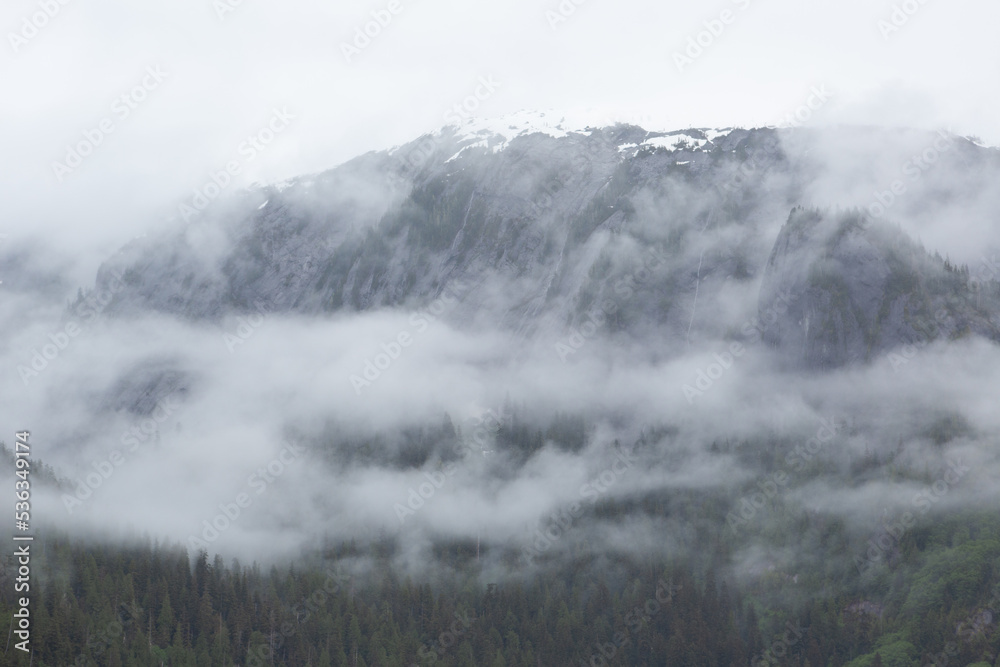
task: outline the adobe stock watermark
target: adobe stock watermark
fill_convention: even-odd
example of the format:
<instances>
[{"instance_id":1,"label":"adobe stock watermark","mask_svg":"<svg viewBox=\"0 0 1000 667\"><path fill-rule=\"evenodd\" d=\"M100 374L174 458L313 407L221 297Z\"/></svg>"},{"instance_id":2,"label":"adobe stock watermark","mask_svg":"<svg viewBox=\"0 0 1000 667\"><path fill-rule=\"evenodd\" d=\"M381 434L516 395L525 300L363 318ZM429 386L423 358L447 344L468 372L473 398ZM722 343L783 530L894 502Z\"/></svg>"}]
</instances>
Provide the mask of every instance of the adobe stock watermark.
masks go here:
<instances>
[{"instance_id":1,"label":"adobe stock watermark","mask_svg":"<svg viewBox=\"0 0 1000 667\"><path fill-rule=\"evenodd\" d=\"M766 158L772 158L780 154L780 141L773 140L762 148L753 148L747 152L747 158L742 162L736 172L724 183L716 188L730 192L737 190L742 182L748 179L756 173L765 162ZM834 96L824 83L810 88L810 94L802 105L787 114L777 125L787 128L799 127L810 121L815 113L828 103Z\"/></svg>"},{"instance_id":2,"label":"adobe stock watermark","mask_svg":"<svg viewBox=\"0 0 1000 667\"><path fill-rule=\"evenodd\" d=\"M777 637L767 649L760 655L753 658L751 662L751 667L776 667L787 654L789 648L799 643L805 632L798 620L794 624L789 620L785 626L786 630L782 635Z\"/></svg>"},{"instance_id":3,"label":"adobe stock watermark","mask_svg":"<svg viewBox=\"0 0 1000 667\"><path fill-rule=\"evenodd\" d=\"M716 42L736 20L739 14L733 10L728 8L721 11L717 18L710 19L703 22L704 29L688 37L686 49L673 52L673 59L678 71L682 73L716 43ZM752 0L730 0L735 5L742 11L746 11L752 5Z\"/></svg>"},{"instance_id":4,"label":"adobe stock watermark","mask_svg":"<svg viewBox=\"0 0 1000 667\"><path fill-rule=\"evenodd\" d=\"M247 137L237 148L238 156L226 162L224 168L211 173L208 181L194 190L190 202L182 202L179 206L179 212L185 222L189 222L196 214L205 210L233 181L233 177L239 174L244 166L250 163L268 147L278 136L288 128L296 116L283 107L281 110L273 109L272 114L265 126Z\"/></svg>"},{"instance_id":5,"label":"adobe stock watermark","mask_svg":"<svg viewBox=\"0 0 1000 667\"><path fill-rule=\"evenodd\" d=\"M1000 607L1000 585L995 585L991 597L985 606L972 613L956 627L959 642L948 642L940 653L930 655L928 660L923 667L947 667L952 658L958 658L960 645L965 642L970 642L983 635L993 627L997 611ZM990 661L996 656L989 655Z\"/></svg>"},{"instance_id":6,"label":"adobe stock watermark","mask_svg":"<svg viewBox=\"0 0 1000 667\"><path fill-rule=\"evenodd\" d=\"M457 466L453 461L442 464L440 471L422 473L427 480L416 487L409 487L406 503L396 503L393 507L401 525L423 507L448 480L458 472ZM478 417L472 419L471 438L464 429L461 434L460 460L465 460L470 454L477 453L483 457L494 452L486 448L502 426L504 418L494 410L490 409ZM477 443L478 448L472 444Z\"/></svg>"},{"instance_id":7,"label":"adobe stock watermark","mask_svg":"<svg viewBox=\"0 0 1000 667\"><path fill-rule=\"evenodd\" d=\"M288 608L290 612L294 613L299 624L306 622L311 614L318 611L326 601L328 597L339 592L345 584L351 583L351 578L344 573L335 571L329 566L325 569L326 578L322 586L311 594L303 598L303 601L296 605Z\"/></svg>"},{"instance_id":8,"label":"adobe stock watermark","mask_svg":"<svg viewBox=\"0 0 1000 667\"><path fill-rule=\"evenodd\" d=\"M220 22L225 20L226 16L234 11L238 8L243 5L244 0L213 0L213 8Z\"/></svg>"},{"instance_id":9,"label":"adobe stock watermark","mask_svg":"<svg viewBox=\"0 0 1000 667\"><path fill-rule=\"evenodd\" d=\"M595 652L590 655L589 660L580 660L580 667L607 667L616 656L621 648L631 642L633 637L667 606L671 603L675 594L683 587L660 578L653 596L645 601L642 606L635 606L623 615L624 627L613 634L610 642L595 642Z\"/></svg>"},{"instance_id":10,"label":"adobe stock watermark","mask_svg":"<svg viewBox=\"0 0 1000 667\"><path fill-rule=\"evenodd\" d=\"M389 0L385 8L371 11L372 19L363 24L355 27L353 39L351 42L341 42L340 49L348 65L366 49L371 45L373 40L379 36L394 20L404 9L401 0Z\"/></svg>"},{"instance_id":11,"label":"adobe stock watermark","mask_svg":"<svg viewBox=\"0 0 1000 667\"><path fill-rule=\"evenodd\" d=\"M438 489L444 485L448 477L454 476L457 472L457 465L453 462L447 462L442 467L442 471L424 472L424 477L428 480L414 488L410 486L406 504L395 503L393 507L401 525L411 516L424 507L426 501L433 497Z\"/></svg>"},{"instance_id":12,"label":"adobe stock watermark","mask_svg":"<svg viewBox=\"0 0 1000 667\"><path fill-rule=\"evenodd\" d=\"M561 23L565 23L575 14L578 8L587 2L587 0L562 0L555 10L546 10L545 17L552 31L556 31Z\"/></svg>"},{"instance_id":13,"label":"adobe stock watermark","mask_svg":"<svg viewBox=\"0 0 1000 667\"><path fill-rule=\"evenodd\" d=\"M970 642L983 635L993 627L997 611L1000 607L1000 584L994 586L991 598L985 605L969 615L957 626L955 632L958 636L959 642L948 642L941 653L931 655L924 667L946 667L951 659L959 655L959 648L962 643ZM990 656L991 660L995 656Z\"/></svg>"},{"instance_id":14,"label":"adobe stock watermark","mask_svg":"<svg viewBox=\"0 0 1000 667\"><path fill-rule=\"evenodd\" d=\"M920 328L915 326L914 328L920 337L915 340L910 340L897 351L892 352L886 357L894 373L898 373L900 367L909 363L912 359L916 357L917 353L928 345L935 339L937 332L927 328ZM947 319L949 313L944 309L939 309L935 314L935 321L940 324Z\"/></svg>"},{"instance_id":15,"label":"adobe stock watermark","mask_svg":"<svg viewBox=\"0 0 1000 667\"><path fill-rule=\"evenodd\" d=\"M734 192L739 189L740 185L748 180L767 164L767 160L776 156L780 153L780 144L777 140L762 148L753 148L747 151L747 156L740 164L736 171L723 183L716 186L720 191Z\"/></svg>"},{"instance_id":16,"label":"adobe stock watermark","mask_svg":"<svg viewBox=\"0 0 1000 667\"><path fill-rule=\"evenodd\" d=\"M463 635L470 629L472 624L476 619L467 611L454 611L455 620L448 629L439 634L435 642L429 644L425 643L417 651L419 659L431 664L444 656L447 650L454 646ZM418 663L411 663L410 667L419 667Z\"/></svg>"},{"instance_id":17,"label":"adobe stock watermark","mask_svg":"<svg viewBox=\"0 0 1000 667\"><path fill-rule=\"evenodd\" d=\"M457 103L443 115L446 123L459 124L473 117L474 113L478 110L482 103L491 98L496 91L502 84L495 80L492 75L479 77L477 86L471 95L466 96L461 102Z\"/></svg>"},{"instance_id":18,"label":"adobe stock watermark","mask_svg":"<svg viewBox=\"0 0 1000 667\"><path fill-rule=\"evenodd\" d=\"M554 175L546 179L544 183L540 188L541 192L533 196L529 203L533 214L539 215L551 209L555 202L555 197L575 175L581 173L587 165L587 160L582 156L578 156L573 159L573 164L562 168Z\"/></svg>"},{"instance_id":19,"label":"adobe stock watermark","mask_svg":"<svg viewBox=\"0 0 1000 667\"><path fill-rule=\"evenodd\" d=\"M254 502L254 497L244 491L237 494L231 502L219 504L219 512L209 519L203 520L200 538L191 533L188 538L188 546L194 551L207 550L210 544L214 542L234 524ZM275 457L248 477L246 486L255 490L255 495L261 495L281 476L290 465L307 450L300 445L285 442L283 447Z\"/></svg>"},{"instance_id":20,"label":"adobe stock watermark","mask_svg":"<svg viewBox=\"0 0 1000 667\"><path fill-rule=\"evenodd\" d=\"M527 565L533 564L537 558L543 555L569 531L576 519L583 515L583 502L587 500L593 507L602 496L606 495L635 464L635 444L628 452L618 444L617 454L610 466L598 475L581 485L579 492L581 500L575 501L567 507L559 509L544 520L545 530L540 527L536 529L531 543L521 548L521 555Z\"/></svg>"},{"instance_id":21,"label":"adobe stock watermark","mask_svg":"<svg viewBox=\"0 0 1000 667\"><path fill-rule=\"evenodd\" d=\"M335 571L328 566L325 571L326 577L321 587L315 590L298 604L287 609L296 615L296 624L286 621L277 627L267 645L260 645L248 651L246 667L262 667L266 664L273 664L274 658L286 641L297 633L300 626L308 620L312 613L317 612L326 604L328 599L339 592L345 584L350 583L350 578L342 573Z\"/></svg>"},{"instance_id":22,"label":"adobe stock watermark","mask_svg":"<svg viewBox=\"0 0 1000 667\"><path fill-rule=\"evenodd\" d=\"M881 19L877 22L877 26L884 39L888 41L891 35L897 32L909 23L912 18L927 4L928 0L905 0L900 4L893 4L891 15L887 19Z\"/></svg>"},{"instance_id":23,"label":"adobe stock watermark","mask_svg":"<svg viewBox=\"0 0 1000 667\"><path fill-rule=\"evenodd\" d=\"M783 120L783 126L791 128L798 127L803 125L811 120L813 114L821 109L832 98L833 94L826 89L826 84L810 87L810 95L803 104L785 116Z\"/></svg>"},{"instance_id":24,"label":"adobe stock watermark","mask_svg":"<svg viewBox=\"0 0 1000 667\"><path fill-rule=\"evenodd\" d=\"M375 354L373 358L366 359L361 374L351 374L348 379L357 396L381 377L402 354L404 350L414 344L416 336L426 331L430 325L448 309L458 303L468 292L471 288L461 281L455 281L454 285L450 285L424 309L412 312L409 317L409 323L414 328L412 334L409 329L401 331L388 342L380 345L382 352Z\"/></svg>"},{"instance_id":25,"label":"adobe stock watermark","mask_svg":"<svg viewBox=\"0 0 1000 667\"><path fill-rule=\"evenodd\" d=\"M617 300L608 298L602 300L588 311L585 320L577 327L572 327L569 331L569 336L556 342L553 349L562 362L566 363L569 356L577 353L586 343L594 338L601 327L606 324L609 318L618 312L620 306ZM625 300L631 299L636 293L639 287L649 282L653 275L653 271L665 260L651 248L646 250L645 255L640 257L640 267L616 281L613 292Z\"/></svg>"},{"instance_id":26,"label":"adobe stock watermark","mask_svg":"<svg viewBox=\"0 0 1000 667\"><path fill-rule=\"evenodd\" d=\"M900 542L905 534L916 525L917 517L911 512L907 511L900 516L897 521L882 525L882 532L875 537L868 540L868 548L864 556L855 555L853 561L859 572L863 573L889 555ZM927 486L912 498L911 505L915 508L919 508L919 516L925 515L972 469L959 460L949 461L945 472L932 484Z\"/></svg>"},{"instance_id":27,"label":"adobe stock watermark","mask_svg":"<svg viewBox=\"0 0 1000 667\"><path fill-rule=\"evenodd\" d=\"M772 473L757 483L758 490L740 498L738 508L729 512L726 518L727 525L735 535L741 527L747 526L766 505L768 500L772 500L787 491L790 476L786 470L782 469ZM820 420L821 425L816 434L804 443L797 444L792 452L785 456L785 463L796 472L803 472L806 467L834 438L845 425L841 422L837 422L836 418Z\"/></svg>"},{"instance_id":28,"label":"adobe stock watermark","mask_svg":"<svg viewBox=\"0 0 1000 667\"><path fill-rule=\"evenodd\" d=\"M59 184L71 173L82 165L85 159L92 155L99 146L131 115L168 76L158 65L146 67L145 74L140 82L121 95L115 98L110 107L112 115L102 118L94 128L85 129L82 133L83 138L74 144L66 146L66 152L62 162L52 161L52 170Z\"/></svg>"},{"instance_id":29,"label":"adobe stock watermark","mask_svg":"<svg viewBox=\"0 0 1000 667\"><path fill-rule=\"evenodd\" d=\"M81 319L71 319L62 328L48 336L50 342L42 346L40 351L36 348L31 348L32 356L28 366L21 364L17 366L17 371L24 385L28 386L30 380L38 376L67 349L71 341L86 331L87 327L103 312L112 301L115 295L124 289L123 272L119 271L108 282L108 287L98 292L93 292L74 307L74 314Z\"/></svg>"},{"instance_id":30,"label":"adobe stock watermark","mask_svg":"<svg viewBox=\"0 0 1000 667\"><path fill-rule=\"evenodd\" d=\"M478 453L484 456L492 451L485 448L490 446L508 418L502 414L502 410L498 411L488 409L477 417L470 419L471 424L469 428L462 430L460 443L462 447L461 458L465 459L470 453ZM474 442L478 447L473 446Z\"/></svg>"},{"instance_id":31,"label":"adobe stock watermark","mask_svg":"<svg viewBox=\"0 0 1000 667\"><path fill-rule=\"evenodd\" d=\"M91 465L94 471L89 473L82 479L76 478L77 486L72 495L64 493L62 497L63 504L70 515L114 474L117 469L125 464L128 458L126 453L115 447L102 461L92 461ZM127 453L135 453L140 445L156 438L162 424L170 418L180 406L172 394L157 402L149 416L126 431L120 438L120 442L127 447Z\"/></svg>"},{"instance_id":32,"label":"adobe stock watermark","mask_svg":"<svg viewBox=\"0 0 1000 667\"><path fill-rule=\"evenodd\" d=\"M258 299L253 302L255 312L236 318L237 325L233 333L227 332L223 334L223 341L232 355L238 346L244 344L263 324L271 312L273 307L269 300L263 299Z\"/></svg>"},{"instance_id":33,"label":"adobe stock watermark","mask_svg":"<svg viewBox=\"0 0 1000 667\"><path fill-rule=\"evenodd\" d=\"M8 32L8 39L12 49L15 54L30 41L36 37L44 27L60 13L62 8L68 4L71 0L38 0L39 10L23 18L18 32Z\"/></svg>"},{"instance_id":34,"label":"adobe stock watermark","mask_svg":"<svg viewBox=\"0 0 1000 667\"><path fill-rule=\"evenodd\" d=\"M276 309L276 305L270 297L266 297L253 300L254 312L236 317L236 325L234 331L222 333L223 341L230 353L234 353L238 347L248 341L267 320ZM317 276L326 265L310 254L300 265L301 271L294 273L295 277L299 278L299 285ZM323 245L328 252L332 246L328 240Z\"/></svg>"},{"instance_id":35,"label":"adobe stock watermark","mask_svg":"<svg viewBox=\"0 0 1000 667\"><path fill-rule=\"evenodd\" d=\"M918 182L926 172L933 168L942 154L951 150L953 146L952 138L943 131L938 130L938 137L933 143L918 154L905 161L900 167L902 174L912 182ZM892 182L887 190L874 192L875 200L867 206L868 213L874 218L883 218L889 210L908 189L907 183L900 179L896 179Z\"/></svg>"},{"instance_id":36,"label":"adobe stock watermark","mask_svg":"<svg viewBox=\"0 0 1000 667\"><path fill-rule=\"evenodd\" d=\"M977 271L975 276L970 275L969 284L971 290L979 293L992 284L996 284L1000 273L1000 261L995 253L989 258L982 256L980 259L980 263L977 267ZM5 235L0 235L0 242L1 244Z\"/></svg>"},{"instance_id":37,"label":"adobe stock watermark","mask_svg":"<svg viewBox=\"0 0 1000 667\"><path fill-rule=\"evenodd\" d=\"M447 110L443 116L444 123L460 126L462 122L471 118L473 113L480 108L481 104L492 97L503 84L490 75L478 76L478 84L471 95L467 96ZM407 154L405 160L408 166L416 170L426 163L433 155L441 145L443 136L430 134L423 137Z\"/></svg>"},{"instance_id":38,"label":"adobe stock watermark","mask_svg":"<svg viewBox=\"0 0 1000 667\"><path fill-rule=\"evenodd\" d=\"M693 404L696 397L703 396L735 363L746 352L747 346L753 345L760 341L764 333L777 322L780 316L785 313L790 305L791 291L787 289L778 294L776 298L764 312L746 321L741 328L741 333L747 337L746 346L738 341L731 342L727 350L720 354L714 354L715 362L711 363L704 369L699 369L693 386L689 384L682 385L682 392L689 405Z\"/></svg>"}]
</instances>

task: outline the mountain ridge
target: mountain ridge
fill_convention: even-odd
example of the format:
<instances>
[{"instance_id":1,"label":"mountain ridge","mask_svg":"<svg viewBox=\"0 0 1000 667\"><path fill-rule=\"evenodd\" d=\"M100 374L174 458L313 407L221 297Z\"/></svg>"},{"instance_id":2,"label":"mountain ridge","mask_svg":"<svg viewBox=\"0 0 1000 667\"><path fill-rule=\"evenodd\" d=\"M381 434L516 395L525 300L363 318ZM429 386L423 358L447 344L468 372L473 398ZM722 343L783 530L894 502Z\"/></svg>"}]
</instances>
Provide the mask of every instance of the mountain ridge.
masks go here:
<instances>
[{"instance_id":1,"label":"mountain ridge","mask_svg":"<svg viewBox=\"0 0 1000 667\"><path fill-rule=\"evenodd\" d=\"M774 266L776 246L787 237L768 238L775 221L802 207L802 194L817 173L808 142L824 139L824 131L799 128L651 131L632 125L567 129L559 122L537 129L528 118L504 134L496 129L507 121L449 126L394 149L367 153L327 172L240 192L209 207L199 220L160 236L135 241L100 268L97 288L119 271L126 286L107 309L118 316L151 311L215 321L267 302L272 311L314 315L416 306L436 299L453 281L478 285L449 316L454 324L487 321L526 339L550 336L582 321L594 302L615 297L614 286L633 271L630 257L645 247L666 261L609 322L605 334L641 336L657 330L663 351L693 337L724 337L717 297L737 284L746 294ZM836 366L872 358L854 348L873 344L855 327L833 357L816 346L807 365ZM792 332L799 322L783 321L766 340L774 347L804 345ZM996 153L958 137L966 162L997 163ZM913 329L896 324L896 332L874 347L882 352L913 339ZM996 324L980 315L970 330L996 340ZM855 252L852 257L870 270L879 257Z\"/></svg>"}]
</instances>

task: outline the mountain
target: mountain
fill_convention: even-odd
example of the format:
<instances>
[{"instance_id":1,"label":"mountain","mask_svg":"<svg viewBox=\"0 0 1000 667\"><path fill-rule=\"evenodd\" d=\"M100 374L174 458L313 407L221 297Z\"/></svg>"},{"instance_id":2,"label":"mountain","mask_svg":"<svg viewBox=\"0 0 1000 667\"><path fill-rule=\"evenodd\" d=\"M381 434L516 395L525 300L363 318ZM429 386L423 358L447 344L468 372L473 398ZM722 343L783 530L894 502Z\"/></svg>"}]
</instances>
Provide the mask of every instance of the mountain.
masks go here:
<instances>
[{"instance_id":1,"label":"mountain","mask_svg":"<svg viewBox=\"0 0 1000 667\"><path fill-rule=\"evenodd\" d=\"M1000 341L1000 320L995 288L981 294L972 290L968 268L957 268L939 257L933 257L900 230L874 221L866 214L857 211L833 215L796 208L781 229L767 264L761 291L761 307L770 309L782 293L788 295L779 317L763 334L764 341L785 351L788 357L811 367L833 367L870 360L897 347L925 345L939 339L949 340L972 334Z\"/></svg>"},{"instance_id":2,"label":"mountain","mask_svg":"<svg viewBox=\"0 0 1000 667\"><path fill-rule=\"evenodd\" d=\"M208 552L293 567L248 577L242 566L212 566L221 579L166 584L152 565L136 580L138 602L158 620L155 636L129 631L127 647L168 646L176 656L262 647L278 618L269 609L290 611L321 569L357 577L349 595L373 603L372 620L350 632L361 613L332 600L337 613L317 614L299 637L324 637L339 622L350 634L373 638L366 664L387 664L380 637L409 637L394 654L412 661L426 632L414 613L412 582L481 592L466 601L484 623L471 633L463 664L496 657L497 595L526 600L540 621L501 636L525 641L507 664L563 664L586 637L608 637L632 605L660 603L659 580L683 577L684 625L667 611L657 636L635 642L635 651L681 654L678 628L710 626L730 608L748 643L719 663L761 662L768 638L801 624L805 639L787 654L812 664L919 664L941 650L964 619L981 620L998 573L996 410L989 399L1000 375L997 271L974 259L990 253L999 205L1000 152L972 139L869 127L652 131L634 125L575 126L532 114L450 127L319 174L226 194L195 212L181 208L168 230L135 240L108 259L62 321L42 320L8 395L55 466L48 482L33 488L40 515L81 534L133 525L188 550L206 577ZM998 646L979 639L963 644L961 665L994 656ZM66 599L96 608L106 602L92 585L66 591ZM85 585L96 567L54 545L59 560L80 562ZM258 582L233 598L221 582ZM169 632L182 612L197 631ZM298 640L286 643L289 664L304 654ZM423 316L442 320L415 342ZM124 570L106 567L105 576L131 586ZM691 635L692 646L718 646L715 637Z\"/></svg>"},{"instance_id":3,"label":"mountain","mask_svg":"<svg viewBox=\"0 0 1000 667\"><path fill-rule=\"evenodd\" d=\"M861 164L890 148L941 144L937 134L867 128L649 131L633 125L575 128L542 115L522 114L497 121L450 126L391 150L368 153L328 172L244 191L213 203L193 219L189 208L172 232L132 242L100 269L96 289L105 289L116 274L125 282L107 311L122 316L152 311L214 322L228 315L266 310L314 315L424 306L444 294L461 293L460 303L444 316L457 326L485 325L529 341L559 336L613 306L601 335L651 343L654 354L672 356L699 339L732 338L741 318L752 317L759 288L763 310L780 290L792 290L793 300L779 323L764 333L766 342L809 366L832 367L862 360L915 341L973 333L998 339L995 299L972 294L964 277L876 219L848 188L824 194L825 207L815 209L820 186L835 188L839 175L822 154L834 146ZM949 134L937 171L961 184L963 174L1000 171L997 151ZM910 202L889 212L903 216L933 199L961 197L963 185L942 193L934 172L920 172L928 194L909 194ZM735 319L725 301L740 293L747 308ZM856 209L852 214L837 213L830 205Z\"/></svg>"}]
</instances>

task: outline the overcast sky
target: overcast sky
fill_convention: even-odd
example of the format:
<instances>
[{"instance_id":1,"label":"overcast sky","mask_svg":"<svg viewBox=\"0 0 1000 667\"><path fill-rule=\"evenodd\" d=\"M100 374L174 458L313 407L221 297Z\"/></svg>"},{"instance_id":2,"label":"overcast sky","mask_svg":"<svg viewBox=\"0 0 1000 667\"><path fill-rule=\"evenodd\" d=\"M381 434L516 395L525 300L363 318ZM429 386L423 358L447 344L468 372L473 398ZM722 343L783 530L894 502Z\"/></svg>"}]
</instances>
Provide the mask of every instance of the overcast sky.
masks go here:
<instances>
[{"instance_id":1,"label":"overcast sky","mask_svg":"<svg viewBox=\"0 0 1000 667\"><path fill-rule=\"evenodd\" d=\"M456 1L396 0L397 14L387 14L388 0L323 3L313 1L197 0L192 3L85 0L10 0L0 12L4 38L0 66L3 90L0 189L0 232L15 240L35 233L80 257L79 280L125 241L177 213L177 203L234 159L242 166L234 185L273 181L330 168L358 154L403 143L444 124L447 110L476 92L481 77L500 84L476 112L490 117L525 109L585 110L593 119L621 119L663 128L779 125L820 86L833 94L809 122L948 127L999 145L1000 55L994 32L1000 20L1000 5L984 0L911 0L895 17L900 29L889 31L895 4L889 0L719 0L708 3L588 0L579 5L555 0ZM67 161L67 148L96 135L103 119L113 129L75 169L57 175L54 163ZM373 11L392 18L365 47L347 58L343 49L372 18ZM700 32L714 26L719 36L702 35L703 52L680 70L675 59ZM253 152L242 142L270 125L283 128L263 150ZM119 98L146 82L129 106ZM295 117L274 124L274 109Z\"/></svg>"}]
</instances>

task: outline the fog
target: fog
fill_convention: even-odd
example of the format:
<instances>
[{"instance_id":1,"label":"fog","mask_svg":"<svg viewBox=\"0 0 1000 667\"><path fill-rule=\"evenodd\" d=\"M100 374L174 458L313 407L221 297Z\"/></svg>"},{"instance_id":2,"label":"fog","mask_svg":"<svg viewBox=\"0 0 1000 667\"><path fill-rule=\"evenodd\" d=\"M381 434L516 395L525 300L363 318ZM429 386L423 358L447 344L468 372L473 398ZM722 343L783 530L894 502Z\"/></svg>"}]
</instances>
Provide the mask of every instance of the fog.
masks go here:
<instances>
[{"instance_id":1,"label":"fog","mask_svg":"<svg viewBox=\"0 0 1000 667\"><path fill-rule=\"evenodd\" d=\"M945 128L1000 144L994 113L999 89L988 73L997 62L988 33L1000 10L984 1L923 7L898 30L884 34L878 23L890 19L893 6L854 1L826 7L822 4L731 2L716 10L679 3L583 3L570 12L553 3L514 2L496 6L462 3L405 6L357 57L347 58L342 49L383 5L375 2L333 8L304 0L279 5L204 2L189 8L159 1L137 7L112 0L62 6L37 30L25 26L40 8L35 1L18 0L2 10L8 45L0 67L5 86L2 190L5 234L41 237L68 252L87 248L73 277L83 283L99 260L155 223L175 215L178 204L239 154L241 144L265 127L274 108L284 108L296 118L242 169L237 185L275 181L326 169L364 152L400 144L443 125L447 113L476 91L480 77L493 77L502 84L474 113L491 117L523 109L550 108L603 122L626 120L662 128L782 125L820 84L834 95L821 112L823 122ZM727 5L738 17L688 68L679 71L674 58ZM108 117L115 128L72 173L59 180L52 165ZM157 85L128 107L119 100L144 82ZM159 67L166 74L159 83L148 78L147 68Z\"/></svg>"},{"instance_id":2,"label":"fog","mask_svg":"<svg viewBox=\"0 0 1000 667\"><path fill-rule=\"evenodd\" d=\"M196 7L102 1L61 6L58 17L0 64L8 93L0 175L2 290L0 425L7 434L30 429L37 455L66 482L33 495L37 520L78 535L137 533L247 560L280 561L353 541L365 550L387 542L399 572L435 573L434 544L474 544L487 580L533 571L578 553L670 557L696 554L707 534L733 535L725 517L778 470L788 475L782 509L755 517L761 527L802 515L843 522L859 546L958 461L968 470L928 507L930 513L975 509L997 501L999 422L991 390L1000 374L1000 347L975 335L925 345L841 369L810 371L791 367L756 334L760 286L771 249L793 206L861 209L986 280L997 278L1000 154L979 145L1000 143L995 82L980 76L997 62L987 32L1000 9L978 2L927 6L888 38L876 27L892 6L738 3L739 20L683 73L672 57L714 12L670 3L583 4L553 28L545 8L533 3L410 5L350 63L339 46L382 5L244 4L219 17L208 2ZM259 210L282 193L329 228L327 237L310 228L264 264L294 263L304 284L343 238L370 231L416 188L416 176L372 154L325 179L313 176L367 153L408 143L445 125L446 114L488 75L503 84L475 112L490 118L525 108L555 108L582 126L624 120L653 129L786 126L777 148L789 162L752 169L751 186L730 194L671 171L629 194L635 214L625 230L603 227L566 253L565 272L517 271L482 265L400 305L331 309L269 305L189 317L154 308L105 306L100 299L118 269L153 272L151 257L174 268L160 288L167 294L189 275L223 280ZM771 544L751 529L738 535L732 571L749 578L774 565L792 573L823 557L813 543ZM547 432L557 415L582 418L584 439L576 448L549 439L529 456L499 445L500 431ZM628 316L583 335L581 292L596 276L601 297ZM115 126L73 172L60 176L51 165L107 116ZM790 453L832 422L836 433L801 470ZM207 211L187 221L184 209L213 178L223 192ZM833 96L805 122L786 122L822 84ZM533 219L542 239L569 234L554 213ZM3 10L10 31L38 8L20 1ZM114 102L138 84L147 92L123 118ZM543 188L545 174L523 170L515 187L528 193ZM265 127L274 138L250 154L244 142ZM562 527L542 550L536 538L554 522ZM647 275L636 290L617 290L620 279ZM670 511L649 512L643 501L666 503ZM277 112L290 119L280 131L271 122ZM716 522L695 510L710 503Z\"/></svg>"},{"instance_id":3,"label":"fog","mask_svg":"<svg viewBox=\"0 0 1000 667\"><path fill-rule=\"evenodd\" d=\"M878 529L880 517L908 504L922 477L958 459L973 470L933 509L978 507L995 496L997 418L990 396L1000 365L1000 352L993 343L974 339L925 347L910 358L879 359L868 366L815 374L783 370L768 346L737 336L746 349L738 358L729 354L733 332L753 316L754 284L720 291L717 301L704 292L689 341L659 339L653 331L596 335L563 361L553 348L570 330L557 326L538 332L529 342L498 327L470 326L450 316L459 310L392 309L318 317L270 313L228 317L219 323L186 323L170 316L99 317L26 382L12 376L1 391L4 405L31 433L42 454L71 484L59 494L51 489L36 497L36 511L46 522L77 533L125 528L226 554L270 560L303 555L327 542L389 540L395 545L394 561L403 572L427 573L435 540L476 540L491 577L523 571L533 565L503 563L503 554L531 547L538 529L577 502L585 508L693 493L736 500L770 474L746 462L744 451L716 447L740 442L804 444L826 420L841 424L835 440L818 455L828 470L818 477L782 463L791 478L784 501L812 512L842 519L859 535ZM660 517L635 510L613 523L584 513L544 555L571 554L577 549L674 556L697 547L683 510ZM512 412L542 428L556 412L586 416L586 444L577 452L549 443L525 461L495 446L495 426L476 442L477 421L489 414L508 420ZM33 310L31 322L12 333L3 367L27 371L33 352L66 328L61 310ZM406 429L438 426L446 414L463 433L468 451L449 464L444 446L434 447L425 465L406 466ZM894 461L913 479L899 483L877 475L858 478L849 465L870 453L889 458L900 449ZM966 425L955 440L933 444L927 434L940 419L958 415ZM243 493L251 500L225 530L204 532ZM704 246L731 243L722 231L691 246L672 262L693 263ZM730 365L707 389L697 379L722 356ZM733 567L754 572L753 538ZM810 555L767 553L767 562L799 563ZM366 366L392 360L373 380ZM498 312L513 304L490 303L488 312ZM286 443L304 448L290 456ZM393 347L407 333L411 344ZM423 484L428 498L412 495Z\"/></svg>"}]
</instances>

